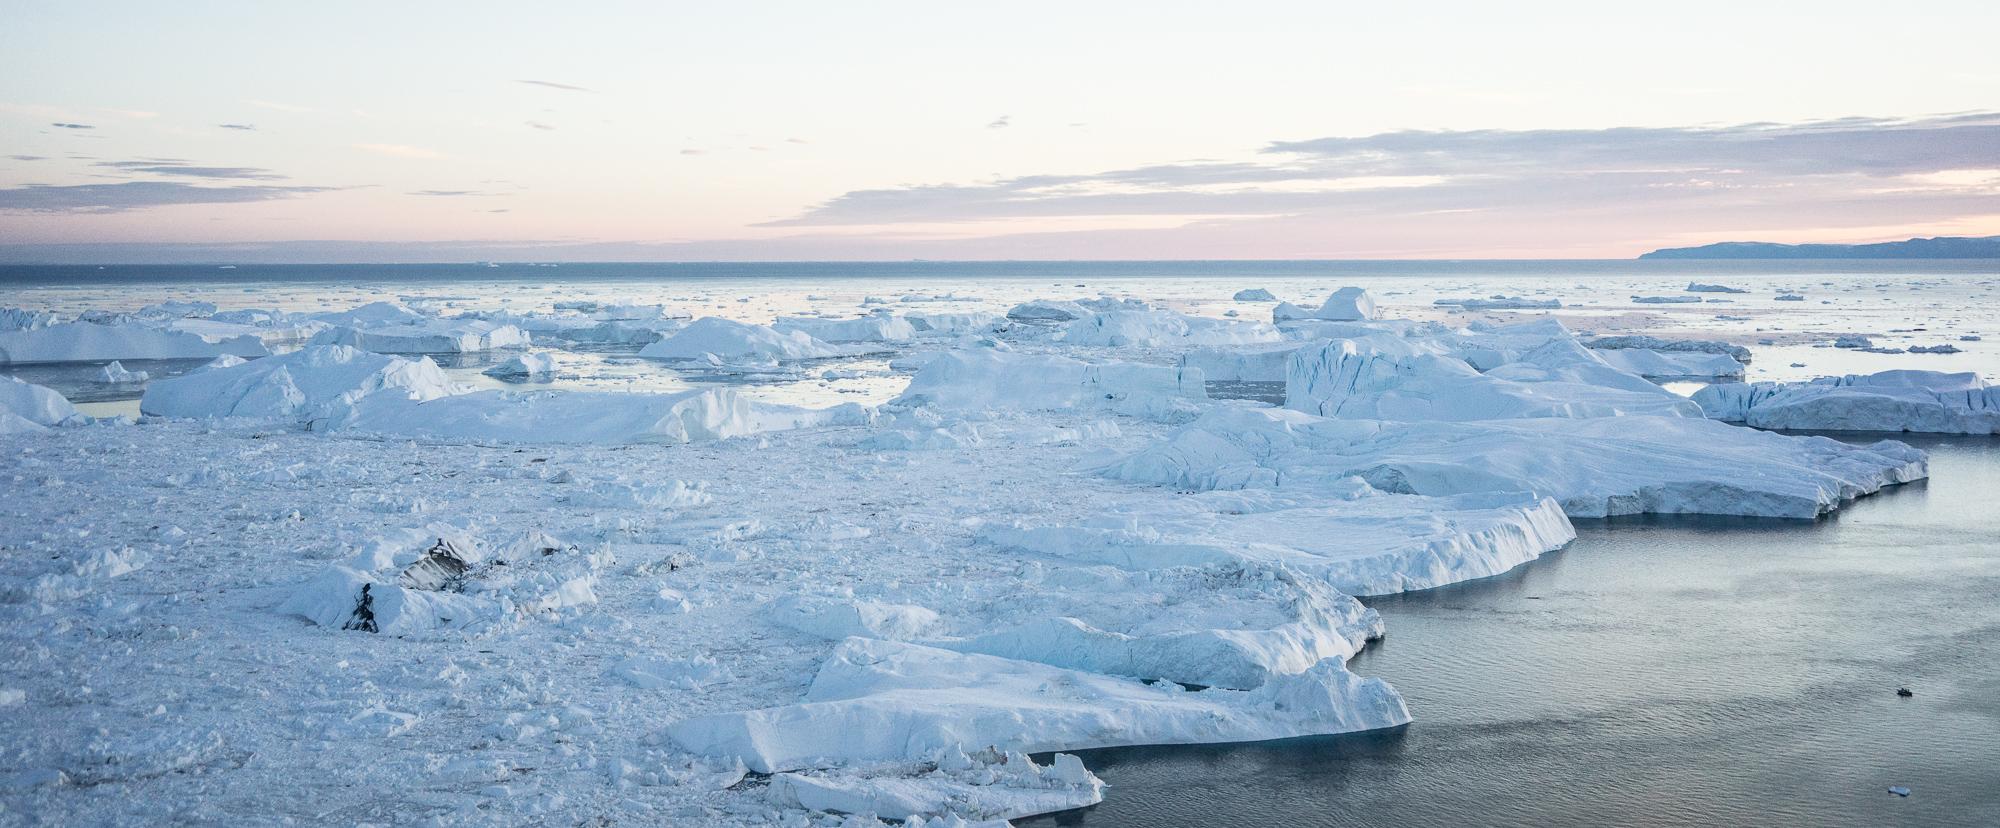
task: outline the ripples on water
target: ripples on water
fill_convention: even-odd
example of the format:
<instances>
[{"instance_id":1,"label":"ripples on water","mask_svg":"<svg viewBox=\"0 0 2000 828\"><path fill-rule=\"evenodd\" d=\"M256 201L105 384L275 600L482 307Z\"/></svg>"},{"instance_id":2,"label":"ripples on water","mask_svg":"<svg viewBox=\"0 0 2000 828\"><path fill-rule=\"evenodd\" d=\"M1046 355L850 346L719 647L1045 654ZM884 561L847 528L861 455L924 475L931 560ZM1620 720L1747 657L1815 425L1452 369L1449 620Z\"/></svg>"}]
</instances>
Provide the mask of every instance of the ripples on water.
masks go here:
<instances>
[{"instance_id":1,"label":"ripples on water","mask_svg":"<svg viewBox=\"0 0 2000 828\"><path fill-rule=\"evenodd\" d=\"M1406 697L1416 721L1395 731L1233 746L1108 749L1083 752L1086 762L1113 786L1097 807L1020 823L1052 825L2000 825L2000 508L2000 439L1914 440L1932 451L1932 480L1867 498L1818 523L1737 519L1650 519L1580 522L1581 537L1568 548L1499 577L1368 601L1385 615L1389 636L1352 662L1356 672L1388 678ZM1892 784L1914 789L1907 800L1887 793Z\"/></svg>"}]
</instances>

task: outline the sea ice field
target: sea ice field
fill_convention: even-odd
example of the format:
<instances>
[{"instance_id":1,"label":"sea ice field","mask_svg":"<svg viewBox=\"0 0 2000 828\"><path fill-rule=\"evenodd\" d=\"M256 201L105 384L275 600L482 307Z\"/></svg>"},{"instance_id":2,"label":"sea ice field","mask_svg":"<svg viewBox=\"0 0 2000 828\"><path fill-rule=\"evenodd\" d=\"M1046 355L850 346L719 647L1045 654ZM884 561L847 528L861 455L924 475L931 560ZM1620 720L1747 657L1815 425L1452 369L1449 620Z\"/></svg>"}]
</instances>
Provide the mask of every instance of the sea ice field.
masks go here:
<instances>
[{"instance_id":1,"label":"sea ice field","mask_svg":"<svg viewBox=\"0 0 2000 828\"><path fill-rule=\"evenodd\" d=\"M1979 768L2000 759L1990 673L1949 680L1882 655L1902 640L1987 652L2000 573L1981 510L2000 465L2000 272L1987 263L1691 263L1507 265L1123 264L493 267L0 269L0 823L913 825L1450 823L1441 786L1468 750L1521 765L1528 793L1485 816L1507 824L1602 824L1650 799L1660 821L1980 824ZM1836 752L1846 771L1799 769L1876 798L1852 806L1811 784L1764 783L1823 804L1758 811L1745 789L1711 811L1673 778L1613 774L1647 751L1625 727L1694 708L1713 719L1703 737L1771 745L1822 727L1868 733L1827 692L1884 693L1929 678L1905 706L1942 703L1955 728L1901 767ZM1735 694L1631 693L1602 674L1722 684ZM1760 654L1702 641L1809 628ZM1939 498L1905 542L1870 526ZM1538 752L1504 740L1510 723L1546 747Z\"/></svg>"}]
</instances>

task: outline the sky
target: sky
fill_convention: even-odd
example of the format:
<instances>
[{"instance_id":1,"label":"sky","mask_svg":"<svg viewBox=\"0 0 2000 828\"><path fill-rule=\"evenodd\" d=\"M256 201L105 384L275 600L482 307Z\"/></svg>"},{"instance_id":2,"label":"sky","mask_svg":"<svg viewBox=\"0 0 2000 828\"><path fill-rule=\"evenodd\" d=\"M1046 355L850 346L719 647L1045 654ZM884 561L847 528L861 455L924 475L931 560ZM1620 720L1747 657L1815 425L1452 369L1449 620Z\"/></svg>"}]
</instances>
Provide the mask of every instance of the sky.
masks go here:
<instances>
[{"instance_id":1,"label":"sky","mask_svg":"<svg viewBox=\"0 0 2000 828\"><path fill-rule=\"evenodd\" d=\"M1718 241L1869 242L1920 236L2000 233L2000 3L1609 3L1068 2L414 3L0 2L0 261L311 261L969 259L1606 258Z\"/></svg>"}]
</instances>

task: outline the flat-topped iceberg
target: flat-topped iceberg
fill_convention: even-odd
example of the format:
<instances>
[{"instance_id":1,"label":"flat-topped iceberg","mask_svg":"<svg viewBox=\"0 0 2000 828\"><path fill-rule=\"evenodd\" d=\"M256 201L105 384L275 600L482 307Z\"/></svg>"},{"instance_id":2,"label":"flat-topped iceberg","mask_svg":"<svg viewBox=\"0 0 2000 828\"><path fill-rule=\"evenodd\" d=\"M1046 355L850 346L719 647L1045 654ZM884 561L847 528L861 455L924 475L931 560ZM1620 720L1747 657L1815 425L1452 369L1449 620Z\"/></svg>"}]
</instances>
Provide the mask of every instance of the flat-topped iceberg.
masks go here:
<instances>
[{"instance_id":1,"label":"flat-topped iceberg","mask_svg":"<svg viewBox=\"0 0 2000 828\"><path fill-rule=\"evenodd\" d=\"M347 417L361 400L382 393L403 399L428 400L451 394L456 390L435 363L426 358L411 360L338 345L309 346L293 353L230 365L219 362L183 376L155 381L148 386L139 404L143 414L179 418L245 418L299 423Z\"/></svg>"},{"instance_id":2,"label":"flat-topped iceberg","mask_svg":"<svg viewBox=\"0 0 2000 828\"><path fill-rule=\"evenodd\" d=\"M1548 310L1559 309L1563 306L1559 299L1538 300L1515 296L1496 295L1488 298L1440 299L1433 302L1434 306L1458 307L1469 310L1524 310L1531 309Z\"/></svg>"},{"instance_id":3,"label":"flat-topped iceberg","mask_svg":"<svg viewBox=\"0 0 2000 828\"><path fill-rule=\"evenodd\" d=\"M247 357L265 356L271 353L256 336L240 336L214 342L192 333L168 330L135 323L109 325L90 322L70 322L29 329L0 332L0 364L99 362L117 360L209 358L225 354Z\"/></svg>"},{"instance_id":4,"label":"flat-topped iceberg","mask_svg":"<svg viewBox=\"0 0 2000 828\"><path fill-rule=\"evenodd\" d=\"M1324 580L1342 592L1355 595L1379 595L1433 587L1498 574L1573 541L1576 533L1557 502L1531 494L1504 492L1437 497L1373 493L1351 498L1309 498L1309 505L1281 500L1281 505L1256 506L1254 500L1237 497L1174 503L1140 511L1113 513L1079 526L1010 528L987 532L987 539L1002 546L1075 560L1138 569L1224 564L1285 569ZM1142 461L1106 466L1107 476L1148 483Z\"/></svg>"},{"instance_id":5,"label":"flat-topped iceberg","mask_svg":"<svg viewBox=\"0 0 2000 828\"><path fill-rule=\"evenodd\" d=\"M983 349L947 351L928 361L912 379L905 391L893 401L897 405L964 411L1008 411L1109 409L1132 416L1169 417L1191 412L1193 402L1207 398L1199 370L1125 362L1089 363L1064 357L1030 355Z\"/></svg>"},{"instance_id":6,"label":"flat-topped iceberg","mask_svg":"<svg viewBox=\"0 0 2000 828\"><path fill-rule=\"evenodd\" d=\"M1188 316L1171 311L1148 309L1093 313L1066 323L1054 339L1067 344L1118 347L1183 347L1189 345L1219 345L1273 342L1281 338L1280 332L1268 325Z\"/></svg>"},{"instance_id":7,"label":"flat-topped iceberg","mask_svg":"<svg viewBox=\"0 0 2000 828\"><path fill-rule=\"evenodd\" d=\"M850 319L833 319L813 317L780 317L771 326L773 330L783 333L798 331L824 342L835 343L856 342L893 343L908 342L918 332L909 320L886 313L877 313Z\"/></svg>"},{"instance_id":8,"label":"flat-topped iceberg","mask_svg":"<svg viewBox=\"0 0 2000 828\"><path fill-rule=\"evenodd\" d=\"M1801 430L1922 432L1972 434L2000 434L2000 387L1986 383L1976 372L1952 373L1911 370L1895 370L1866 375L1853 375L1802 382L1767 382L1712 385L1697 392L1693 398L1710 417L1760 428Z\"/></svg>"},{"instance_id":9,"label":"flat-topped iceberg","mask_svg":"<svg viewBox=\"0 0 2000 828\"><path fill-rule=\"evenodd\" d=\"M504 348L525 347L531 344L528 335L513 325L474 319L462 320L425 319L420 321L371 324L363 326L337 325L317 334L308 343L312 345L343 345L381 353L408 354L441 354L474 353Z\"/></svg>"},{"instance_id":10,"label":"flat-topped iceberg","mask_svg":"<svg viewBox=\"0 0 2000 828\"><path fill-rule=\"evenodd\" d=\"M1585 338L1581 340L1584 346L1596 351L1607 351L1625 349L1636 349L1680 353L1698 353L1724 355L1746 365L1752 363L1752 352L1746 347L1727 342L1712 340L1671 339L1647 335L1617 335Z\"/></svg>"},{"instance_id":11,"label":"flat-topped iceberg","mask_svg":"<svg viewBox=\"0 0 2000 828\"><path fill-rule=\"evenodd\" d=\"M1286 380L1286 407L1325 416L1377 420L1487 420L1541 417L1601 417L1639 414L1700 417L1699 407L1636 376L1616 370L1566 337L1548 339L1542 346L1483 373L1460 358L1439 352L1443 347L1428 342L1375 336L1361 339L1345 339L1299 350L1289 358Z\"/></svg>"},{"instance_id":12,"label":"flat-topped iceberg","mask_svg":"<svg viewBox=\"0 0 2000 828\"><path fill-rule=\"evenodd\" d=\"M514 392L491 390L420 400L404 398L376 398L356 407L352 416L333 425L329 430L345 433L451 442L618 444L640 442L684 443L723 439L767 430L748 400L731 389L702 389L671 393L560 391Z\"/></svg>"},{"instance_id":13,"label":"flat-topped iceberg","mask_svg":"<svg viewBox=\"0 0 2000 828\"><path fill-rule=\"evenodd\" d=\"M1655 380L1689 379L1717 380L1743 378L1746 369L1742 363L1727 355L1684 351L1665 351L1636 348L1622 348L1598 351L1597 355L1607 364L1622 371Z\"/></svg>"},{"instance_id":14,"label":"flat-topped iceberg","mask_svg":"<svg viewBox=\"0 0 2000 828\"><path fill-rule=\"evenodd\" d=\"M1275 295L1267 289L1257 288L1238 290L1232 297L1233 301L1246 302L1274 302L1278 301Z\"/></svg>"},{"instance_id":15,"label":"flat-topped iceberg","mask_svg":"<svg viewBox=\"0 0 2000 828\"><path fill-rule=\"evenodd\" d=\"M1221 408L1210 411L1159 444L1099 467L1101 473L1117 479L1199 490L1270 489L1285 491L1347 490L1355 476L1381 491L1440 496L1474 493L1530 492L1555 499L1571 517L1672 513L1813 518L1881 488L1926 477L1926 454L1894 440L1858 447L1822 437L1791 437L1698 418L1645 416L1568 419L1550 418L1461 422L1394 422L1330 419L1288 410Z\"/></svg>"},{"instance_id":16,"label":"flat-topped iceberg","mask_svg":"<svg viewBox=\"0 0 2000 828\"><path fill-rule=\"evenodd\" d=\"M1200 370L1207 382L1246 382L1281 383L1286 380L1288 359L1303 346L1298 341L1234 347L1204 347L1192 349L1182 354L1179 363L1182 367Z\"/></svg>"},{"instance_id":17,"label":"flat-topped iceberg","mask_svg":"<svg viewBox=\"0 0 2000 828\"><path fill-rule=\"evenodd\" d=\"M845 349L820 340L800 330L780 331L767 326L754 325L716 317L702 317L670 336L646 346L638 354L643 357L667 360L703 360L711 358L732 362L751 360L792 361L836 357L855 353L854 349Z\"/></svg>"},{"instance_id":18,"label":"flat-topped iceberg","mask_svg":"<svg viewBox=\"0 0 2000 828\"><path fill-rule=\"evenodd\" d=\"M1025 753L1130 745L1185 744L1250 741L1375 729L1408 723L1409 714L1400 696L1381 679L1356 677L1337 659L1326 659L1302 674L1279 677L1250 691L1215 689L1192 692L1170 682L1148 683L1035 663L898 642L851 638L840 643L820 667L802 703L697 717L674 723L665 731L677 745L699 755L740 759L754 771L770 773L869 761L921 760L937 752L978 746Z\"/></svg>"}]
</instances>

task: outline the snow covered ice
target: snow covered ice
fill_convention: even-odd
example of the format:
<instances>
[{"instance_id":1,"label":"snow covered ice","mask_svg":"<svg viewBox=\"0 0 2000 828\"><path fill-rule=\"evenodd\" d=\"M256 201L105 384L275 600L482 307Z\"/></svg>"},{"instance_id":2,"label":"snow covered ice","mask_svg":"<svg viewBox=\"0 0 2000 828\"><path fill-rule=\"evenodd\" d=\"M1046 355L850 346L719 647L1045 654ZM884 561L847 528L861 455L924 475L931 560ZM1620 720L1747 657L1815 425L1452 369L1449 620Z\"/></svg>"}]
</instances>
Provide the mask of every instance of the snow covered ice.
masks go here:
<instances>
[{"instance_id":1,"label":"snow covered ice","mask_svg":"<svg viewBox=\"0 0 2000 828\"><path fill-rule=\"evenodd\" d=\"M1421 717L1389 683L1349 672L1347 661L1392 627L1360 599L1499 575L1570 543L1584 520L1620 514L1717 514L1810 519L1927 472L1924 453L1892 440L1862 446L1743 427L1992 429L1993 389L1976 375L1910 373L1810 383L1716 385L1690 400L1647 379L1745 377L1750 338L1612 328L1538 314L1560 301L1463 285L1419 296L1334 283L1278 283L1238 293L1204 284L1195 298L990 291L975 297L884 290L753 309L732 293L485 305L417 296L350 307L223 308L185 297L101 313L23 309L0 314L9 360L72 366L86 378L124 359L137 416L114 417L43 385L0 377L0 649L0 724L10 735L0 804L74 823L166 823L248 812L310 824L390 821L753 825L858 819L1002 821L1100 802L1107 787L1072 751L1104 746L1249 741L1396 727ZM1328 298L1310 306L1240 307L1278 296Z\"/></svg>"}]
</instances>

